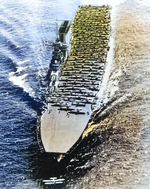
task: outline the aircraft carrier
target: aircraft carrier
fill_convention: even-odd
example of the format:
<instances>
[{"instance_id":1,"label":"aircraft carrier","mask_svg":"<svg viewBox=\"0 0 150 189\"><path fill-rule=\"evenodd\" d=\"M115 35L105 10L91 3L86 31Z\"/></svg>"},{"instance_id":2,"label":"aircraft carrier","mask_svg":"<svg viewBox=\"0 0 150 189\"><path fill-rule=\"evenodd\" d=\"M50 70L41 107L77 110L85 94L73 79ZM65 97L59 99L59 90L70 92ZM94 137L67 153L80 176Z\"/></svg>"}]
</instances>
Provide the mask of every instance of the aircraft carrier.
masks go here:
<instances>
[{"instance_id":1,"label":"aircraft carrier","mask_svg":"<svg viewBox=\"0 0 150 189\"><path fill-rule=\"evenodd\" d=\"M64 38L62 41L58 40L54 44L54 51L50 66L54 70L50 72L50 81L48 89L47 105L47 109L40 118L38 128L38 138L41 138L42 147L45 152L54 153L66 153L78 140L86 127L92 113L93 108L97 101L97 94L101 87L102 80L107 62L107 54L109 50L110 26L110 6L92 6L88 5L86 6L79 6L74 19L71 23L71 48L69 56L66 56L67 46L64 42ZM69 29L68 25L69 22L63 22L64 26L67 26L67 33ZM64 33L66 32L64 28Z\"/></svg>"}]
</instances>

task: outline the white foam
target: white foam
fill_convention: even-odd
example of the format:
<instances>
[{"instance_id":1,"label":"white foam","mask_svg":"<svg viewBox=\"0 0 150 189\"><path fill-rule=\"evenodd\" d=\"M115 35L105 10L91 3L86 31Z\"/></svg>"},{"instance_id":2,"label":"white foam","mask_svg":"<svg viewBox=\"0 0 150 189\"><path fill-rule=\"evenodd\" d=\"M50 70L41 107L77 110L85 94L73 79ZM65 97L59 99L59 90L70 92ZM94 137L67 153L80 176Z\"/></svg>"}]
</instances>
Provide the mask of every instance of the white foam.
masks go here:
<instances>
[{"instance_id":1,"label":"white foam","mask_svg":"<svg viewBox=\"0 0 150 189\"><path fill-rule=\"evenodd\" d=\"M148 0L136 0L136 2L142 5L146 6L150 6L150 1Z\"/></svg>"},{"instance_id":2,"label":"white foam","mask_svg":"<svg viewBox=\"0 0 150 189\"><path fill-rule=\"evenodd\" d=\"M110 48L107 55L107 63L108 61L103 78L102 83L100 90L97 95L99 98L100 99L102 99L104 97L104 93L106 89L110 73L111 69L111 67L113 60L113 56L114 52L113 54L114 42L114 40L111 36L109 44Z\"/></svg>"},{"instance_id":3,"label":"white foam","mask_svg":"<svg viewBox=\"0 0 150 189\"><path fill-rule=\"evenodd\" d=\"M20 75L22 76L17 76L16 77L15 72L11 72L10 74L9 72L9 79L13 84L22 88L23 88L24 91L28 93L29 93L30 96L34 96L34 92L32 88L28 86L29 85L25 82L25 78L26 78L28 74Z\"/></svg>"},{"instance_id":4,"label":"white foam","mask_svg":"<svg viewBox=\"0 0 150 189\"><path fill-rule=\"evenodd\" d=\"M96 6L109 5L113 7L117 6L118 5L127 1L130 1L128 0L80 0L81 5L94 5ZM141 4L139 5L150 6L150 1L148 0L133 0L133 2L136 3ZM132 0L129 0L131 1L132 1Z\"/></svg>"},{"instance_id":5,"label":"white foam","mask_svg":"<svg viewBox=\"0 0 150 189\"><path fill-rule=\"evenodd\" d=\"M23 60L25 61L21 61L17 62L17 65L21 65L27 62L29 62L29 60Z\"/></svg>"},{"instance_id":6,"label":"white foam","mask_svg":"<svg viewBox=\"0 0 150 189\"><path fill-rule=\"evenodd\" d=\"M9 41L17 47L19 47L18 43L15 39L16 34L12 34L14 35L12 39L12 35L9 31L2 28L1 27L0 32L4 38L5 37L7 40L8 43ZM18 33L18 28L17 31Z\"/></svg>"},{"instance_id":7,"label":"white foam","mask_svg":"<svg viewBox=\"0 0 150 189\"><path fill-rule=\"evenodd\" d=\"M110 48L107 54L107 64L105 70L105 74L104 72L102 83L100 89L100 90L97 95L99 99L100 102L98 103L107 103L108 101L108 95L106 91L108 86L109 77L111 72L111 68L113 63L114 49L114 35L113 37L114 33L113 32L115 24L114 22L116 9L114 6L111 11L111 25L112 29L110 37L109 46ZM117 1L114 1L114 5L117 5L119 1L115 0ZM117 89L118 88L115 88L115 92Z\"/></svg>"},{"instance_id":8,"label":"white foam","mask_svg":"<svg viewBox=\"0 0 150 189\"><path fill-rule=\"evenodd\" d=\"M98 6L107 5L111 5L112 7L117 5L126 1L127 0L99 0L101 1L97 0L80 0L82 6L83 5L89 5L87 4Z\"/></svg>"},{"instance_id":9,"label":"white foam","mask_svg":"<svg viewBox=\"0 0 150 189\"><path fill-rule=\"evenodd\" d=\"M18 73L25 69L24 67L18 67L17 70Z\"/></svg>"},{"instance_id":10,"label":"white foam","mask_svg":"<svg viewBox=\"0 0 150 189\"><path fill-rule=\"evenodd\" d=\"M29 60L26 60L22 61L17 61L17 71L15 72L10 72L9 75L9 81L10 81L15 85L20 87L23 88L24 91L28 93L29 93L30 96L34 96L35 93L31 87L27 84L26 79L26 78L28 75L27 73L19 75L17 74L20 74L21 71L25 70L25 67L21 66L24 64L28 62L29 62Z\"/></svg>"}]
</instances>

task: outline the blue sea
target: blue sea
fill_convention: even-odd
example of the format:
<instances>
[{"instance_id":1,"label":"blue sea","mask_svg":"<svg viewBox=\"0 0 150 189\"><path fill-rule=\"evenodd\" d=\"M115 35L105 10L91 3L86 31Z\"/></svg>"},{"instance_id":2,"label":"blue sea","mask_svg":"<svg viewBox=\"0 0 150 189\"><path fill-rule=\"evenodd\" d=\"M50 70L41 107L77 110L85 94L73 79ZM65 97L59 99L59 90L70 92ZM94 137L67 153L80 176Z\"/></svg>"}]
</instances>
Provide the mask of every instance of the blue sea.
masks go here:
<instances>
[{"instance_id":1,"label":"blue sea","mask_svg":"<svg viewBox=\"0 0 150 189\"><path fill-rule=\"evenodd\" d=\"M0 188L33 188L40 188L34 179L36 179L36 175L43 163L42 160L40 167L38 164L40 153L36 138L36 126L37 112L45 103L46 88L47 86L46 77L48 70L53 48L47 44L54 42L57 36L58 25L64 20L71 20L73 18L78 6L78 1L62 1L58 0L57 2L53 0L18 0L14 1L8 0L0 1L0 80L0 157Z\"/></svg>"}]
</instances>

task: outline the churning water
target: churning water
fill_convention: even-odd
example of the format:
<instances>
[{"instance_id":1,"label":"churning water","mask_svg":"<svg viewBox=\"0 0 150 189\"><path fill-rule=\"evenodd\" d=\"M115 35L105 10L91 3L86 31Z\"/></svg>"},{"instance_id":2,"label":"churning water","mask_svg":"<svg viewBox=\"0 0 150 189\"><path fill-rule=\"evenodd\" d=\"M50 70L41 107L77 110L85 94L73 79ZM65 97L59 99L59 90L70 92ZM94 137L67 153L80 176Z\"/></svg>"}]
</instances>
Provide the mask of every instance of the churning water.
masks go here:
<instances>
[{"instance_id":1,"label":"churning water","mask_svg":"<svg viewBox=\"0 0 150 189\"><path fill-rule=\"evenodd\" d=\"M113 188L113 189L124 188L146 189L150 188L150 117L150 85L149 81L150 77L150 31L149 33L150 23L149 19L150 13L150 9L148 1L139 1L129 0L119 4L111 10L113 14L112 23L112 36L114 40L114 53L110 71L108 79L106 83L105 89L102 97L106 103L103 108L95 113L91 122L91 127L95 128L88 139L92 148L88 147L81 147L80 152L86 152L84 155L76 154L76 158L85 161L83 165L78 165L78 170L81 174L84 170L88 170L82 178L76 182L77 188L94 188L98 189Z\"/></svg>"},{"instance_id":2,"label":"churning water","mask_svg":"<svg viewBox=\"0 0 150 189\"><path fill-rule=\"evenodd\" d=\"M56 38L57 28L57 24L56 20L72 19L78 7L78 3L74 1L74 2L67 1L31 0L27 1L21 0L12 1L8 0L4 0L0 2L0 79L0 188L42 188L33 180L36 176L36 172L39 168L35 171L37 165L39 150L36 140L35 133L35 128L37 112L38 108L44 103L44 98L46 94L46 83L45 81L47 72L52 54L52 47L47 44L54 42Z\"/></svg>"},{"instance_id":3,"label":"churning water","mask_svg":"<svg viewBox=\"0 0 150 189\"><path fill-rule=\"evenodd\" d=\"M145 0L125 1L93 1L83 0L79 1L59 0L18 0L14 1L8 0L0 0L0 106L1 104L0 114L0 188L26 189L28 188L49 188L43 184L37 179L42 179L51 176L57 176L59 167L50 165L48 157L44 156L40 154L35 135L35 128L37 112L40 107L45 103L46 87L46 77L53 49L48 44L55 41L57 32L57 23L60 24L62 20L72 20L79 4L90 4L101 5L105 3L113 5L112 14L112 34L114 41L114 58L110 69L108 69L110 74L105 83L103 94L103 99L107 99L108 104L104 111L94 119L96 123L100 122L98 129L94 132L102 134L104 130L108 130L110 135L105 132L106 136L102 139L99 146L94 145L94 150L89 153L83 154L77 154L74 158L74 165L70 164L66 169L64 176L71 178L75 175L73 183L59 186L51 186L51 188L140 188L148 189L150 185L150 144L150 126L149 113L150 101L149 97L150 89L149 81L150 73L150 50L149 17L150 15L149 2ZM91 169L84 174L80 174L86 167ZM82 167L78 164L78 159L83 159ZM105 115L102 121L100 123L102 115Z\"/></svg>"}]
</instances>

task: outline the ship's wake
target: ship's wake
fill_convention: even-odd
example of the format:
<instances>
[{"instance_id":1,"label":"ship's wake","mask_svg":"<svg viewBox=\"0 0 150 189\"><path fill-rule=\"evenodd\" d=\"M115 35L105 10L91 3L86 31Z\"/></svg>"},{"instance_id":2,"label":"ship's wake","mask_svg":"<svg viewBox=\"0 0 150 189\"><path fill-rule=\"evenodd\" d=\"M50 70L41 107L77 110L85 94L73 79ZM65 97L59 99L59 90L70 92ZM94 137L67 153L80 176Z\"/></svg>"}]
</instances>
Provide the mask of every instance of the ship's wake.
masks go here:
<instances>
[{"instance_id":1,"label":"ship's wake","mask_svg":"<svg viewBox=\"0 0 150 189\"><path fill-rule=\"evenodd\" d=\"M147 188L150 184L148 179L150 174L149 168L150 166L148 162L149 160L150 145L148 144L150 131L149 117L150 97L149 98L150 88L149 82L150 76L150 70L149 66L150 62L150 57L149 53L150 49L149 40L150 39L149 28L150 24L148 19L149 17L149 9L134 2L127 2L126 3L119 5L114 19L115 23L112 28L112 33L114 40L114 55L109 77L106 87L103 94L103 99L107 99L98 110L95 111L91 117L89 124L83 135L83 142L77 152L75 152L74 157L72 161L67 168L71 172L78 172L78 174L84 175L80 182L76 183L77 187L96 188L107 188L111 187L118 188L124 188L128 187L135 188ZM84 144L88 144L86 148ZM74 171L73 167L77 167Z\"/></svg>"}]
</instances>

